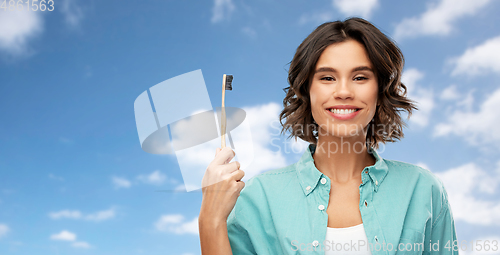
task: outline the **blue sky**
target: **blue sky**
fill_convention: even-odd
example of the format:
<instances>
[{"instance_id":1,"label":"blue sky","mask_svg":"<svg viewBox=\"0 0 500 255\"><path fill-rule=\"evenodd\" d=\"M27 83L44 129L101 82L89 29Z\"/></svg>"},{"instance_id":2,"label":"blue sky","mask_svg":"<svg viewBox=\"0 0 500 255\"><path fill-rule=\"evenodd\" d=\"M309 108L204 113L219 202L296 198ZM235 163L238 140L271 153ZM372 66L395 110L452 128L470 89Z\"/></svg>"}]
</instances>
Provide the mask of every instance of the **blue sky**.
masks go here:
<instances>
[{"instance_id":1,"label":"blue sky","mask_svg":"<svg viewBox=\"0 0 500 255\"><path fill-rule=\"evenodd\" d=\"M53 12L0 11L0 254L149 254L200 254L197 222L202 192L182 192L182 175L175 155L152 155L141 150L134 115L134 100L149 87L176 76L201 68L213 107L220 106L222 73L234 74L233 91L226 92L226 105L245 109L253 138L254 160L248 170L254 174L291 164L298 160L303 151L285 151L285 139L279 136L272 127L278 119L287 79L288 64L301 41L320 24L354 15L367 18L398 43L405 56L406 62L403 80L409 89L409 97L419 102L420 110L411 117L403 140L383 146L378 152L382 157L424 166L442 179L449 194L459 240L500 240L500 156L500 136L497 131L500 124L500 43L500 2L491 0L454 0L399 1L379 0L286 1L259 0L171 1L110 1L56 0ZM210 148L199 155L213 157L216 148ZM271 144L272 140L284 149L278 150Z\"/></svg>"}]
</instances>

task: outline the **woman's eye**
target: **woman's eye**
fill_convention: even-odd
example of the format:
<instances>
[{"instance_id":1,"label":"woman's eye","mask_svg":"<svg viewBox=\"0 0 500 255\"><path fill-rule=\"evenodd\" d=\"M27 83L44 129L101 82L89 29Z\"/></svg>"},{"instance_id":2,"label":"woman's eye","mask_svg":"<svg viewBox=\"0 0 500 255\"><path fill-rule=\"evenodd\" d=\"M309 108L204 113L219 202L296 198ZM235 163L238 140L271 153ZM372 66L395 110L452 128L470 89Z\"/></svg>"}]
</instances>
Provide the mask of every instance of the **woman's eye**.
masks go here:
<instances>
[{"instance_id":1,"label":"woman's eye","mask_svg":"<svg viewBox=\"0 0 500 255\"><path fill-rule=\"evenodd\" d=\"M324 77L319 80L333 81L334 81L334 78L332 77Z\"/></svg>"},{"instance_id":2,"label":"woman's eye","mask_svg":"<svg viewBox=\"0 0 500 255\"><path fill-rule=\"evenodd\" d=\"M353 79L359 81L363 80L367 80L368 78L361 76L357 77L356 77Z\"/></svg>"}]
</instances>

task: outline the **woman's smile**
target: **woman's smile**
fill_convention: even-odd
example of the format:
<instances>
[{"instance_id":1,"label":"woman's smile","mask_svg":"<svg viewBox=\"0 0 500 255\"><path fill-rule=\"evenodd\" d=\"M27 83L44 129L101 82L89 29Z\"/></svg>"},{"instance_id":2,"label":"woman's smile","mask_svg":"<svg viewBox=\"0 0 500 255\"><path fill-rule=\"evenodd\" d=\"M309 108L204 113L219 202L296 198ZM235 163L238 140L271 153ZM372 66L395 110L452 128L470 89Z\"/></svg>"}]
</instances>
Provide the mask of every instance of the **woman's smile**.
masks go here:
<instances>
[{"instance_id":1,"label":"woman's smile","mask_svg":"<svg viewBox=\"0 0 500 255\"><path fill-rule=\"evenodd\" d=\"M358 109L327 109L327 113L334 118L340 120L347 120L352 119L357 116L360 110Z\"/></svg>"}]
</instances>

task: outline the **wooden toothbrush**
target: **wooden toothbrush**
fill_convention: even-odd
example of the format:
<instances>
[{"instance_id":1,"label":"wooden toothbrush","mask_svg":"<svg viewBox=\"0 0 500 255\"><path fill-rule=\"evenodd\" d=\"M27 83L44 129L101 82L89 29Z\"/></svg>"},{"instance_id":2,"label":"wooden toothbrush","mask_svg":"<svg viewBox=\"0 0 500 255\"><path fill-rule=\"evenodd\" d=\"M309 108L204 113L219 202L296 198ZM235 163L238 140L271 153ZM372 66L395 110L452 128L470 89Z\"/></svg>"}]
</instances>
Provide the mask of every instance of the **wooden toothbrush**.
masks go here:
<instances>
[{"instance_id":1,"label":"wooden toothbrush","mask_svg":"<svg viewBox=\"0 0 500 255\"><path fill-rule=\"evenodd\" d=\"M223 76L222 91L222 98L221 119L221 137L222 141L221 145L221 149L225 148L226 144L226 137L225 139L226 131L226 121L225 102L224 104L225 96L225 91L228 90L232 90L232 85L233 75L228 75L224 74Z\"/></svg>"}]
</instances>

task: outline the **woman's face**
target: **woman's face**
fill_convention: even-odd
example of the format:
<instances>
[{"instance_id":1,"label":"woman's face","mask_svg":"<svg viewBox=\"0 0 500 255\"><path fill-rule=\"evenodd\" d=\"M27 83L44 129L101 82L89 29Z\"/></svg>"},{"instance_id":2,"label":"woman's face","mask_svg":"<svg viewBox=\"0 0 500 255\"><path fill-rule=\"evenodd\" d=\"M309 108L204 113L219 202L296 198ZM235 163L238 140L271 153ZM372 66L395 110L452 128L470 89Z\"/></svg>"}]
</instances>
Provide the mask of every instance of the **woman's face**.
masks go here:
<instances>
[{"instance_id":1,"label":"woman's face","mask_svg":"<svg viewBox=\"0 0 500 255\"><path fill-rule=\"evenodd\" d=\"M363 45L354 40L346 40L346 41L329 45L322 53L316 65L310 88L310 94L312 115L319 127L318 131L320 136L334 136L341 137L362 136L364 139L367 135L362 132L373 118L376 112L378 88L377 79L371 62ZM340 110L344 108L355 108L353 109Z\"/></svg>"}]
</instances>

